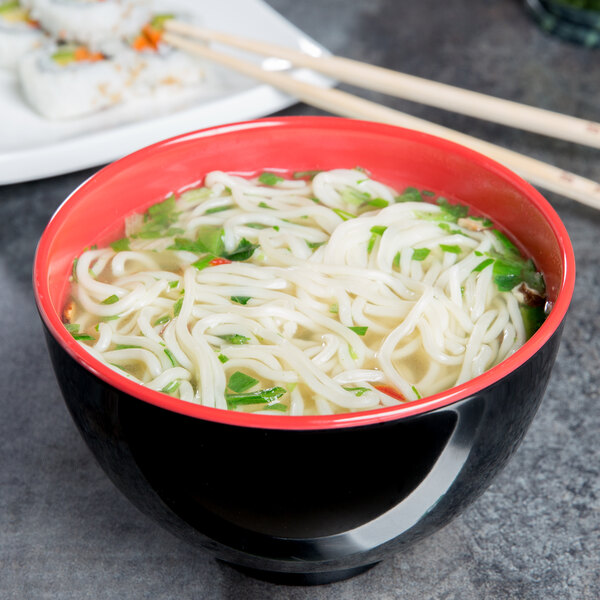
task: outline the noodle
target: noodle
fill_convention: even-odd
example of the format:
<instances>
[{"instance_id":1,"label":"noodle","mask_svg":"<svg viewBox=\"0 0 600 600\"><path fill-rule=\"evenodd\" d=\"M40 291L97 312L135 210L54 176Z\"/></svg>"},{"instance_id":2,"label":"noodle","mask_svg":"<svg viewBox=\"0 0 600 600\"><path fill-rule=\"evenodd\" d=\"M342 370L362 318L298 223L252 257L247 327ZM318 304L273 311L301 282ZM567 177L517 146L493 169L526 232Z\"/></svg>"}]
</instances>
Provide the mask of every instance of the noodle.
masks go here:
<instances>
[{"instance_id":1,"label":"noodle","mask_svg":"<svg viewBox=\"0 0 600 600\"><path fill-rule=\"evenodd\" d=\"M288 180L268 172L251 180L217 171L207 174L203 187L188 190L152 206L145 215L130 215L125 222L126 237L106 248L85 250L73 266L72 295L65 309L65 326L94 356L135 381L185 401L212 407L265 414L311 415L374 409L420 399L476 377L520 348L544 318L545 291L541 274L488 219L469 216L467 208L410 188L400 195L360 169L340 169ZM535 299L531 307L523 303L523 296Z\"/></svg>"}]
</instances>

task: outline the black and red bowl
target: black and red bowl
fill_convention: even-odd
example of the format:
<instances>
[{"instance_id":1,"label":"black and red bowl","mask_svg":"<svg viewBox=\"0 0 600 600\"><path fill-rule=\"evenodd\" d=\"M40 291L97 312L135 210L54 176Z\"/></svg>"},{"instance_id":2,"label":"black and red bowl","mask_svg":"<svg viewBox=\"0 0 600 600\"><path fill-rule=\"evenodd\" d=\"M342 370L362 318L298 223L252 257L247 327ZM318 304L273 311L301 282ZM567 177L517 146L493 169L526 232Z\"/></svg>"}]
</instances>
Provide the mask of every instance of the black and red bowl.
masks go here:
<instances>
[{"instance_id":1,"label":"black and red bowl","mask_svg":"<svg viewBox=\"0 0 600 600\"><path fill-rule=\"evenodd\" d=\"M35 294L55 372L70 413L88 445L109 477L136 506L166 528L242 570L267 579L303 583L328 582L354 575L448 523L483 492L520 443L541 401L553 365L574 285L575 269L573 252L566 230L551 206L535 189L507 169L481 155L442 139L385 125L333 118L276 118L218 127L181 136L146 148L104 168L72 193L56 212L39 242L34 267ZM86 247L121 237L123 216L144 209L170 192L181 190L215 169L249 174L261 170L329 169L361 165L375 177L399 188L411 184L468 204L510 232L543 273L553 308L545 323L519 351L477 378L445 392L400 406L351 414L305 417L254 415L192 405L138 385L94 359L69 334L60 321L73 259Z\"/></svg>"}]
</instances>

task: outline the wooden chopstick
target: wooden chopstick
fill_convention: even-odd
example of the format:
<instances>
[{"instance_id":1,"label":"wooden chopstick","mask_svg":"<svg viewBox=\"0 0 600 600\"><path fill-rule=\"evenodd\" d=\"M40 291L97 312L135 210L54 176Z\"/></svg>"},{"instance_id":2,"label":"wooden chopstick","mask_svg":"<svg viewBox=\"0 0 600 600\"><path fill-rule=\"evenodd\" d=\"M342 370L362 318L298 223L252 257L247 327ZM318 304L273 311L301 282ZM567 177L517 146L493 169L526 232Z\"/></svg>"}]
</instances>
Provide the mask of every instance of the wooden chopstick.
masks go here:
<instances>
[{"instance_id":1,"label":"wooden chopstick","mask_svg":"<svg viewBox=\"0 0 600 600\"><path fill-rule=\"evenodd\" d=\"M538 160L479 139L355 96L339 90L324 88L306 83L283 73L263 70L259 65L214 50L205 44L196 42L165 31L163 38L165 42L191 53L235 70L245 75L264 82L314 106L332 113L347 117L386 123L421 131L447 139L471 148L492 158L518 173L533 184L600 210L600 184Z\"/></svg>"},{"instance_id":2,"label":"wooden chopstick","mask_svg":"<svg viewBox=\"0 0 600 600\"><path fill-rule=\"evenodd\" d=\"M217 42L254 53L285 59L297 66L317 71L341 81L409 100L544 135L590 146L600 149L600 124L575 117L498 98L341 57L333 56L314 56L286 47L215 31L176 21L166 21L166 29L202 40Z\"/></svg>"}]
</instances>

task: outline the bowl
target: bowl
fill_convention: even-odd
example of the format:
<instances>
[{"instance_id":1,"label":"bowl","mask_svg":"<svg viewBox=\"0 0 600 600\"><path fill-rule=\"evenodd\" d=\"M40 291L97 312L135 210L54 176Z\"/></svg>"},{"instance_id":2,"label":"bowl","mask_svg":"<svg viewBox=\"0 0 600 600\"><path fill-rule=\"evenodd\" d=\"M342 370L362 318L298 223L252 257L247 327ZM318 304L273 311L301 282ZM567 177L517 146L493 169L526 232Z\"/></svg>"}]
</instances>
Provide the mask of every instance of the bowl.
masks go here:
<instances>
[{"instance_id":1,"label":"bowl","mask_svg":"<svg viewBox=\"0 0 600 600\"><path fill-rule=\"evenodd\" d=\"M41 237L34 263L34 290L53 366L68 409L91 451L113 482L138 508L177 535L248 574L268 580L304 584L326 583L355 575L445 525L483 492L519 445L540 404L555 358L575 279L573 251L564 226L550 205L533 187L502 166L466 148L421 133L380 124L335 118L291 117L227 125L183 135L145 148L104 168L75 190L58 209ZM87 246L115 240L124 215L143 209L216 169L252 174L259 169L328 169L359 166L368 168L377 179L396 185L409 183L467 203L512 233L545 276L552 311L542 326L525 345L502 363L463 385L407 404L365 412L320 416L261 416L194 405L151 390L122 377L82 349L60 322L73 258Z\"/></svg>"}]
</instances>

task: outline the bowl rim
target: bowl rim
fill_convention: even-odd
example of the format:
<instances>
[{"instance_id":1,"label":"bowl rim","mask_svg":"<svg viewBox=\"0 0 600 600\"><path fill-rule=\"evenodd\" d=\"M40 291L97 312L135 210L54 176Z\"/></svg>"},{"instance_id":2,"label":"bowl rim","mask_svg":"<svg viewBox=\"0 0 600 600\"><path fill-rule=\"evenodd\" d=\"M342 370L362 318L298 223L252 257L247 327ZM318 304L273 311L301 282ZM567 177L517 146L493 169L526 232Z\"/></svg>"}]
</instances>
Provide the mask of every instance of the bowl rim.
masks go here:
<instances>
[{"instance_id":1,"label":"bowl rim","mask_svg":"<svg viewBox=\"0 0 600 600\"><path fill-rule=\"evenodd\" d=\"M172 412L216 423L255 428L287 430L319 430L363 426L406 418L445 407L471 396L496 383L528 361L558 330L565 317L573 294L575 278L574 252L566 229L553 207L535 188L506 167L479 153L450 141L416 131L385 124L332 117L293 117L274 117L211 127L173 137L143 148L104 167L81 184L59 205L44 230L38 243L34 259L33 282L35 300L42 320L52 336L65 351L84 368L108 384L140 400ZM53 309L48 286L49 247L55 233L68 218L68 208L75 203L89 185L97 186L133 164L137 163L173 144L251 129L258 131L265 127L298 127L325 130L367 131L398 136L438 148L477 163L486 170L502 178L523 195L540 211L553 231L560 250L563 272L556 300L549 315L538 331L516 352L479 376L449 390L401 405L366 411L316 416L259 415L202 406L186 402L143 386L121 375L95 358L82 347L63 326L61 318Z\"/></svg>"}]
</instances>

